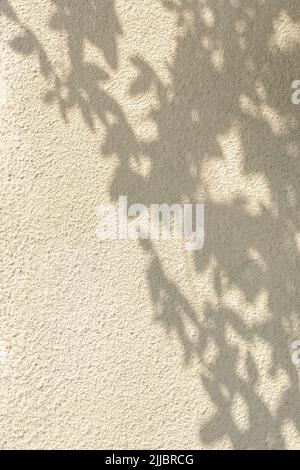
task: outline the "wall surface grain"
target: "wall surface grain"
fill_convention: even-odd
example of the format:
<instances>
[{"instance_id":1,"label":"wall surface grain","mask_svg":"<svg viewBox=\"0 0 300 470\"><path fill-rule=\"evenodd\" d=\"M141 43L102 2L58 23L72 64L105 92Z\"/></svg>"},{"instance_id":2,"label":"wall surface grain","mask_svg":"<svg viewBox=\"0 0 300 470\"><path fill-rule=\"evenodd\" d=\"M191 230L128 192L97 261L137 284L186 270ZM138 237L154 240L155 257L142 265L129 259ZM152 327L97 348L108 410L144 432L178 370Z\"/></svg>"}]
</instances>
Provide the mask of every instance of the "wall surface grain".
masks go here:
<instances>
[{"instance_id":1,"label":"wall surface grain","mask_svg":"<svg viewBox=\"0 0 300 470\"><path fill-rule=\"evenodd\" d=\"M295 0L0 0L0 156L1 178L0 448L5 449L145 449L300 449L299 365L293 363L291 344L300 337L300 217L300 108L291 102L292 81L300 78L300 4ZM202 251L188 252L182 240L135 241L131 240L99 241L96 236L96 207L105 202L117 205L119 195L127 195L129 202L146 204L200 202L205 204L205 242Z\"/></svg>"}]
</instances>

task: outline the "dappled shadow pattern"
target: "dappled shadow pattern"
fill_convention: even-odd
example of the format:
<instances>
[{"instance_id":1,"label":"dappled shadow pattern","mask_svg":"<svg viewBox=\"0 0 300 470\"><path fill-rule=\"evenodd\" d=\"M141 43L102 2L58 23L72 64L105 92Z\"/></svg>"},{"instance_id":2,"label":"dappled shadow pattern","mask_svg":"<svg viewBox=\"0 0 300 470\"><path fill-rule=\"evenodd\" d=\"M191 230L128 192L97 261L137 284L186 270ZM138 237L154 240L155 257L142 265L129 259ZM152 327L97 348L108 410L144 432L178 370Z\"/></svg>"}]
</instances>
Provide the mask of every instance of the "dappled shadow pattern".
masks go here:
<instances>
[{"instance_id":1,"label":"dappled shadow pattern","mask_svg":"<svg viewBox=\"0 0 300 470\"><path fill-rule=\"evenodd\" d=\"M299 288L299 252L296 236L300 228L299 212L300 170L299 110L291 104L291 81L300 77L299 44L280 36L284 14L292 26L300 20L299 2L271 0L209 0L205 2L194 0L161 0L162 5L178 19L178 32L175 56L169 66L172 83L164 84L152 66L141 57L130 57L136 69L136 79L127 91L132 99L152 91L157 103L147 118L156 124L157 136L150 141L137 136L121 107L100 85L110 77L107 69L114 70L118 65L118 39L122 32L112 0L100 2L55 1L57 12L50 20L49 27L66 31L71 73L63 80L54 69L35 35L20 23L23 34L12 41L12 48L25 55L38 53L42 73L50 84L46 102L58 102L62 115L66 120L70 109L78 107L86 124L93 129L98 119L106 128L106 140L101 154L118 156L119 164L111 184L111 196L115 201L120 194L127 194L130 201L143 203L196 201L200 193L205 203L205 247L193 257L198 276L212 263L216 302L213 306L208 300L202 307L201 315L191 307L175 282L164 273L159 256L150 242L143 241L142 245L150 257L147 275L151 297L157 311L156 319L169 331L174 331L183 347L185 362L196 359L202 364L201 381L215 410L213 415L200 425L200 441L208 446L226 438L234 448L285 448L284 427L289 422L300 434L299 377L290 359L289 340L299 326L300 293ZM250 350L242 359L239 347L228 340L228 327L244 342L265 344L271 352L264 365L265 374L272 380L282 373L287 379L287 385L277 403L265 402L259 391L260 371ZM262 293L266 293L268 316L263 318L246 319L243 310L228 307L227 296L234 288L251 307ZM106 71L84 60L83 44L86 39L101 50L107 65ZM232 409L238 395L246 408L248 416L246 425L242 429L235 421ZM137 161L144 156L150 161L150 169L146 176L134 171L129 161L133 157ZM20 22L7 0L0 3L1 12L16 22ZM213 342L217 352L213 361L206 362L205 350ZM265 185L265 200L254 193L257 179ZM190 337L187 321L197 329L197 336ZM219 184L219 165L223 165L222 179ZM231 191L226 175L235 182ZM209 185L207 172L216 185ZM230 142L230 157L225 141ZM63 98L62 90L67 90L67 98Z\"/></svg>"},{"instance_id":2,"label":"dappled shadow pattern","mask_svg":"<svg viewBox=\"0 0 300 470\"><path fill-rule=\"evenodd\" d=\"M0 2L0 12L12 19L20 28L21 34L11 41L11 46L13 50L26 56L35 55L38 59L41 73L47 81L49 90L44 98L46 103L58 103L60 111L66 121L69 111L76 107L80 110L83 118L87 125L92 129L97 118L107 126L107 118L106 114L108 111L118 115L121 111L118 105L101 87L101 83L106 82L110 77L109 72L94 63L86 62L84 58L84 44L89 43L100 49L108 67L112 70L116 69L118 62L117 44L122 31L115 12L115 0L104 0L100 2L92 0L81 2L69 0L51 0L58 11L50 18L49 25L50 29L64 32L67 38L66 44L62 46L61 54L67 55L70 65L70 70L66 77L61 77L60 72L51 61L47 52L35 34L19 19L17 14L7 0Z\"/></svg>"}]
</instances>

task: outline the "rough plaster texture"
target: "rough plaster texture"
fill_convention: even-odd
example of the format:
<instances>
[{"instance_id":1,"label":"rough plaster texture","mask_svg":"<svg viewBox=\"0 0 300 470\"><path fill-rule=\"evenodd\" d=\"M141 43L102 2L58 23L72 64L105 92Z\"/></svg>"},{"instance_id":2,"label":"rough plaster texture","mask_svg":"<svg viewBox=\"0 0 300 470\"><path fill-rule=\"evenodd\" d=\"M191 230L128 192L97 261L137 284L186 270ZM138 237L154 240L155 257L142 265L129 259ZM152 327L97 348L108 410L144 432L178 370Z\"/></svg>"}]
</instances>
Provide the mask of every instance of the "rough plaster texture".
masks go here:
<instances>
[{"instance_id":1,"label":"rough plaster texture","mask_svg":"<svg viewBox=\"0 0 300 470\"><path fill-rule=\"evenodd\" d=\"M291 361L291 342L300 337L299 307L300 189L300 108L291 103L291 81L300 78L300 6L298 0L0 0L1 266L0 375L0 448L154 448L211 449L251 448L300 448L299 368ZM95 235L97 206L104 202L117 202L119 195L128 195L129 200L146 204L197 201L205 203L205 246L201 252L187 253L181 241L137 242L127 240L99 242Z\"/></svg>"}]
</instances>

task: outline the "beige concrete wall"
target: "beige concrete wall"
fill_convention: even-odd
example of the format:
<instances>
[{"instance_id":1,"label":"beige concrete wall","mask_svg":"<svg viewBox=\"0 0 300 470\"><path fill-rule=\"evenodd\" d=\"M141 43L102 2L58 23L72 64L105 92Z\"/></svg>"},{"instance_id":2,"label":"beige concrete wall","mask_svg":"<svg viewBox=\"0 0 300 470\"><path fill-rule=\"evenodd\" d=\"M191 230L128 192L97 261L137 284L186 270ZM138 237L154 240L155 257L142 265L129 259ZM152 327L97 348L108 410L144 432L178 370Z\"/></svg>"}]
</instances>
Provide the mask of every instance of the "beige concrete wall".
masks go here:
<instances>
[{"instance_id":1,"label":"beige concrete wall","mask_svg":"<svg viewBox=\"0 0 300 470\"><path fill-rule=\"evenodd\" d=\"M299 142L300 108L291 103L291 82L300 78L300 7L296 0L0 0L0 107L1 203L0 448L183 448L227 449L236 448L300 448L299 366L293 363L291 343L300 338L299 303L300 193ZM142 204L205 202L205 246L200 252L187 252L183 241L136 242L129 240L99 241L96 236L96 207L103 202L116 203L120 194Z\"/></svg>"}]
</instances>

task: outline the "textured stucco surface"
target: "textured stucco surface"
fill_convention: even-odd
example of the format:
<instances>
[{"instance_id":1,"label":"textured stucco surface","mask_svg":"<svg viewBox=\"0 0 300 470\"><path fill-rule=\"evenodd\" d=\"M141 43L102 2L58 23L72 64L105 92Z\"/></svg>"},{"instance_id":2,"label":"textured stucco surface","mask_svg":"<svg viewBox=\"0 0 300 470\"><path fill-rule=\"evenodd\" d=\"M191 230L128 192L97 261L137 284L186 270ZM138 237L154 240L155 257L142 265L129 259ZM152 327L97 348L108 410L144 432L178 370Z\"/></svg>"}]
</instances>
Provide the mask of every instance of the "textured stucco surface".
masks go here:
<instances>
[{"instance_id":1,"label":"textured stucco surface","mask_svg":"<svg viewBox=\"0 0 300 470\"><path fill-rule=\"evenodd\" d=\"M291 103L291 82L300 78L300 9L299 0L98 0L0 0L0 44L1 272L0 373L0 448L158 448L206 449L257 448L300 448L299 368L291 361L291 342L300 338L299 293L300 108ZM199 253L186 252L182 241L137 242L124 240L100 242L96 237L96 207L103 202L115 203L120 195L128 195L129 201L147 204L197 201L205 203L205 248Z\"/></svg>"}]
</instances>

